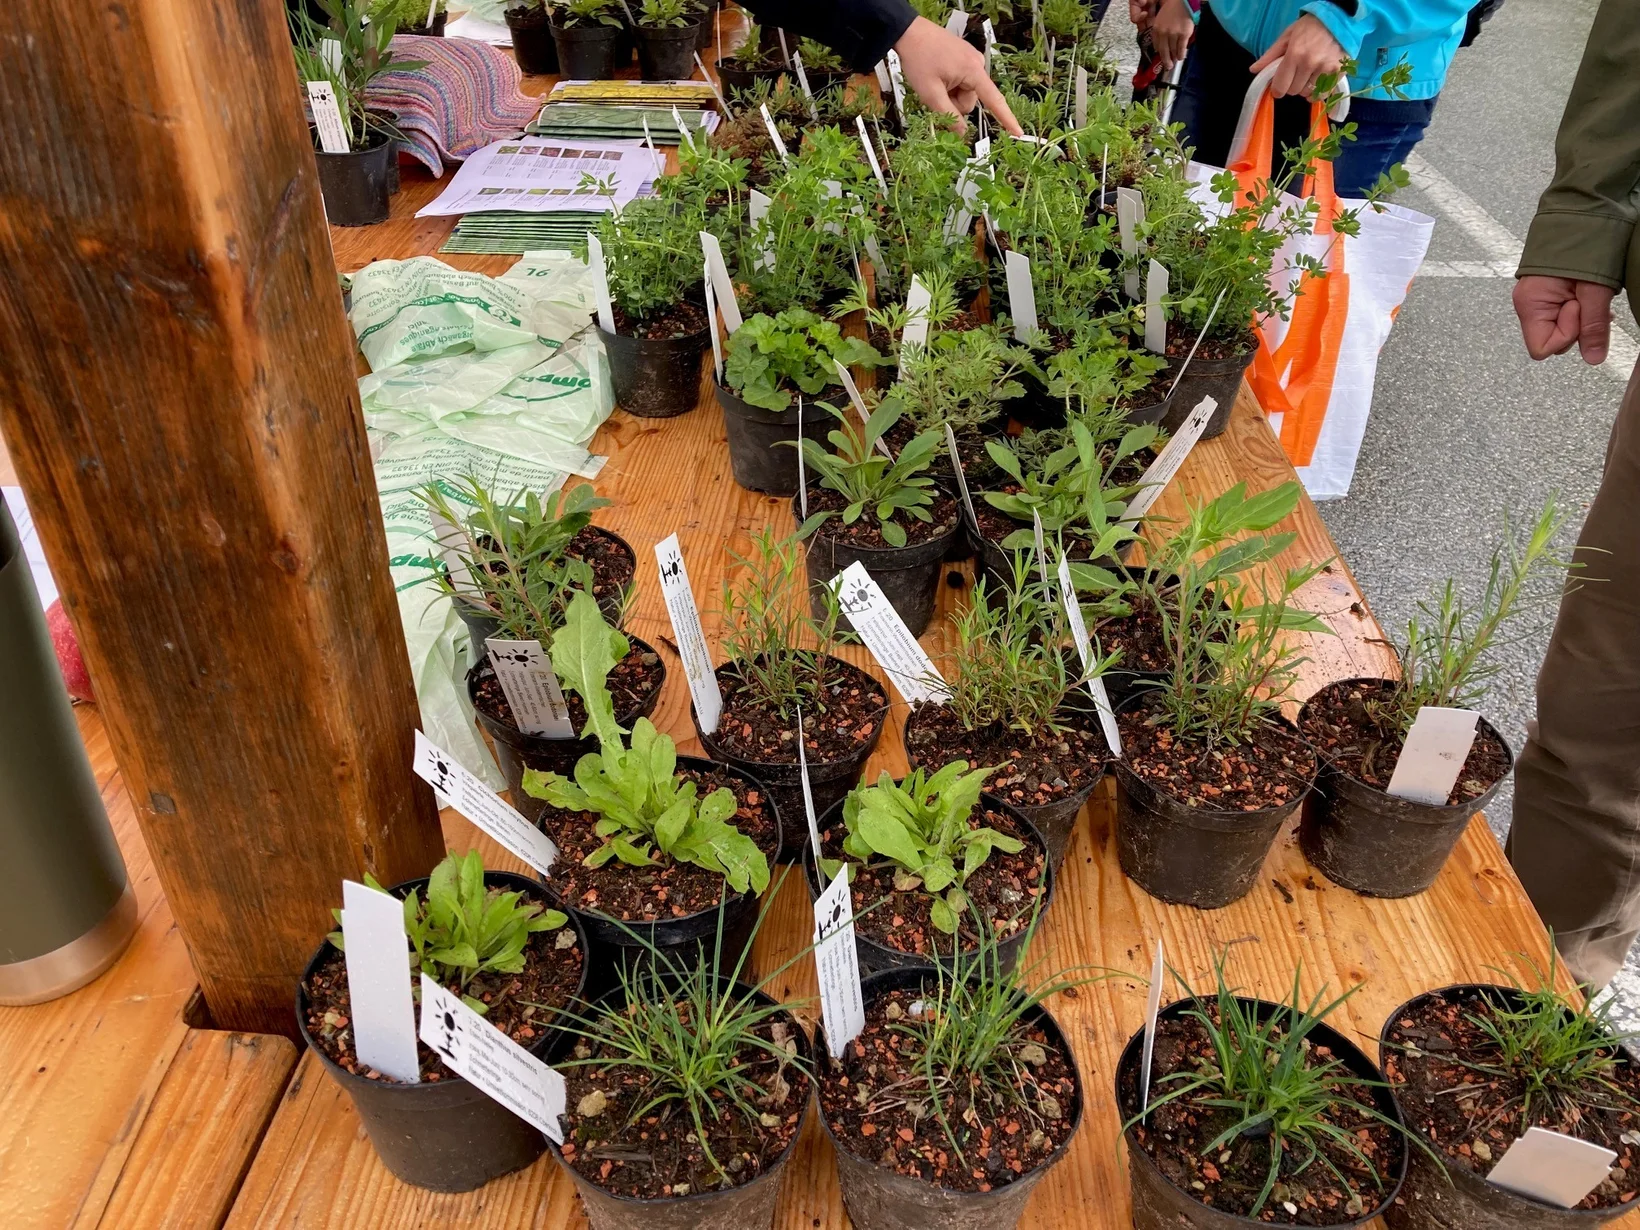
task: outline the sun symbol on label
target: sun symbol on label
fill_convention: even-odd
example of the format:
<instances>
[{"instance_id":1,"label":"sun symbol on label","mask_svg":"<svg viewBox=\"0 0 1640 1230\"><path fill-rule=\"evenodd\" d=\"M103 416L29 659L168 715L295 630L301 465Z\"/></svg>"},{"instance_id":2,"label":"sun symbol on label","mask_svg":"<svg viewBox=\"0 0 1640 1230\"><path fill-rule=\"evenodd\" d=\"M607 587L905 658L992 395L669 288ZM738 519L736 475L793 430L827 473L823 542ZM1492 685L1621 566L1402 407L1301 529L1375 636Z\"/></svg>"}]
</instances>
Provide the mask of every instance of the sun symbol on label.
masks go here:
<instances>
[{"instance_id":1,"label":"sun symbol on label","mask_svg":"<svg viewBox=\"0 0 1640 1230\"><path fill-rule=\"evenodd\" d=\"M868 611L872 605L872 596L869 587L863 583L855 583L851 590L847 586L840 597L844 612L852 615Z\"/></svg>"}]
</instances>

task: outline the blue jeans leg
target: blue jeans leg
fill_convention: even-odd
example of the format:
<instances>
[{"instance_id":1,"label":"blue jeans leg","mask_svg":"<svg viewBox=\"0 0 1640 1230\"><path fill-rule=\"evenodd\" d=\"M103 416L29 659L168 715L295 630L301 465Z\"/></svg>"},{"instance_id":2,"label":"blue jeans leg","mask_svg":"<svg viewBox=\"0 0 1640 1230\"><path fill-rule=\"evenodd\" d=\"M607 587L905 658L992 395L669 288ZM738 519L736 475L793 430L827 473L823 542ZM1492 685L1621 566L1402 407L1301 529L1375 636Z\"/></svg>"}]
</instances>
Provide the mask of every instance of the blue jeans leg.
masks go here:
<instances>
[{"instance_id":1,"label":"blue jeans leg","mask_svg":"<svg viewBox=\"0 0 1640 1230\"><path fill-rule=\"evenodd\" d=\"M1358 122L1354 141L1346 141L1334 165L1335 188L1339 196L1353 198L1362 197L1391 166L1404 161L1424 135L1428 125L1426 119L1413 122Z\"/></svg>"}]
</instances>

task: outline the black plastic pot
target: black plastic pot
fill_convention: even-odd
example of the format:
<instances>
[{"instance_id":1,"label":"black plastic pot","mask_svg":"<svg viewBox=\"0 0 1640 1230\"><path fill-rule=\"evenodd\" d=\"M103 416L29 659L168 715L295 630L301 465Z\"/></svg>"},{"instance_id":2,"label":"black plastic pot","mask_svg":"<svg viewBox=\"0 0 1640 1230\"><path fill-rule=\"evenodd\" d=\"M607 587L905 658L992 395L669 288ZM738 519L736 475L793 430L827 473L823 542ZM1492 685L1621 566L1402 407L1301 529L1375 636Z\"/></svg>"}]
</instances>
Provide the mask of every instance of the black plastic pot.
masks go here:
<instances>
[{"instance_id":1,"label":"black plastic pot","mask_svg":"<svg viewBox=\"0 0 1640 1230\"><path fill-rule=\"evenodd\" d=\"M1397 898L1424 892L1433 884L1472 817L1492 800L1514 766L1514 754L1493 726L1482 717L1478 727L1502 743L1509 757L1509 770L1478 798L1457 805L1430 805L1396 797L1356 779L1324 759L1314 791L1306 798L1299 834L1301 848L1307 860L1334 882L1366 896ZM1352 679L1329 684L1323 691L1380 680Z\"/></svg>"},{"instance_id":2,"label":"black plastic pot","mask_svg":"<svg viewBox=\"0 0 1640 1230\"><path fill-rule=\"evenodd\" d=\"M702 6L696 49L704 53L715 47L716 25L716 15L721 6L718 0L713 0L712 3Z\"/></svg>"},{"instance_id":3,"label":"black plastic pot","mask_svg":"<svg viewBox=\"0 0 1640 1230\"><path fill-rule=\"evenodd\" d=\"M512 47L520 70L527 75L553 75L559 72L559 63L549 15L546 6L536 8L522 7L504 9L504 18L512 36Z\"/></svg>"},{"instance_id":4,"label":"black plastic pot","mask_svg":"<svg viewBox=\"0 0 1640 1230\"><path fill-rule=\"evenodd\" d=\"M373 137L378 143L363 149L340 153L328 153L315 147L318 176L328 222L335 226L356 227L380 223L388 218L392 183L396 169L396 155L391 141L383 134L377 133Z\"/></svg>"},{"instance_id":5,"label":"black plastic pot","mask_svg":"<svg viewBox=\"0 0 1640 1230\"><path fill-rule=\"evenodd\" d=\"M956 1190L893 1172L873 1159L857 1156L833 1131L823 1112L820 1117L835 1151L841 1190L850 1222L858 1230L1009 1230L1018 1225L1035 1186L1066 1154L1080 1127L1084 1108L1081 1074L1065 1035L1052 1015L1039 1005L1025 1011L1021 1020L1040 1029L1067 1057L1076 1089L1071 1116L1072 1127L1066 1138L1033 1169L1006 1184L985 1192ZM862 993L865 1004L898 989L927 986L933 981L931 969L895 969L862 977ZM822 1026L817 1031L815 1050L823 1079L837 1080L843 1067L831 1057Z\"/></svg>"},{"instance_id":6,"label":"black plastic pot","mask_svg":"<svg viewBox=\"0 0 1640 1230\"><path fill-rule=\"evenodd\" d=\"M700 401L701 358L710 341L707 329L679 338L652 339L609 333L598 327L597 331L608 354L616 401L620 408L636 416L650 418L672 417L696 408Z\"/></svg>"},{"instance_id":7,"label":"black plastic pot","mask_svg":"<svg viewBox=\"0 0 1640 1230\"><path fill-rule=\"evenodd\" d=\"M1167 403L1162 423L1167 432L1175 433L1204 397L1213 397L1217 403L1217 407L1200 439L1212 439L1225 431L1245 373L1252 362L1257 350L1256 339L1244 352L1221 359L1206 359L1199 356L1189 363Z\"/></svg>"},{"instance_id":8,"label":"black plastic pot","mask_svg":"<svg viewBox=\"0 0 1640 1230\"><path fill-rule=\"evenodd\" d=\"M500 632L500 620L486 608L457 597L455 607L468 632L475 662L486 656L485 641ZM605 619L613 626L620 626L624 607L623 595L610 594L599 597L599 608ZM635 577L636 555L629 543L620 535L603 527L589 526L585 531L617 545L632 566Z\"/></svg>"},{"instance_id":9,"label":"black plastic pot","mask_svg":"<svg viewBox=\"0 0 1640 1230\"><path fill-rule=\"evenodd\" d=\"M1179 402L1177 388L1157 401L1144 405L1126 407L1125 414L1127 420L1131 425L1165 424ZM1184 416L1180 416L1178 421L1182 422Z\"/></svg>"},{"instance_id":10,"label":"black plastic pot","mask_svg":"<svg viewBox=\"0 0 1640 1230\"><path fill-rule=\"evenodd\" d=\"M642 80L686 80L692 75L695 55L701 26L698 22L679 27L656 28L639 25L633 31Z\"/></svg>"},{"instance_id":11,"label":"black plastic pot","mask_svg":"<svg viewBox=\"0 0 1640 1230\"><path fill-rule=\"evenodd\" d=\"M1270 1223L1210 1208L1166 1177L1137 1139L1137 1124L1124 1132L1127 1153L1134 1230L1232 1230L1266 1226ZM1375 1108L1398 1125L1404 1122L1379 1069L1362 1050L1337 1031L1322 1023L1309 1034L1317 1046L1326 1046L1350 1073L1378 1084L1369 1089ZM1127 1043L1117 1064L1115 1083L1116 1104L1122 1123L1139 1114L1139 1075L1142 1062L1144 1030L1140 1028ZM1328 1230L1346 1230L1363 1226L1393 1204L1407 1176L1409 1147L1398 1132L1394 1136L1398 1155L1381 1177L1386 1184L1378 1204L1349 1222L1328 1223ZM1260 1022L1286 1010L1282 1005L1238 996L1239 1003L1256 1007ZM1186 998L1161 1008L1157 1019L1177 1019L1195 1006L1195 1001ZM1463 1230L1479 1230L1490 1222L1463 1223ZM1167 1086L1158 1086L1153 1074L1152 1099Z\"/></svg>"},{"instance_id":12,"label":"black plastic pot","mask_svg":"<svg viewBox=\"0 0 1640 1230\"><path fill-rule=\"evenodd\" d=\"M551 29L562 76L571 80L599 80L613 78L619 64L618 43L623 34L622 28L600 24L565 28L553 23Z\"/></svg>"},{"instance_id":13,"label":"black plastic pot","mask_svg":"<svg viewBox=\"0 0 1640 1230\"><path fill-rule=\"evenodd\" d=\"M696 710L691 703L690 712L698 738L712 759L752 775L767 786L782 819L782 844L778 861L790 863L800 861L802 849L808 844L806 812L802 792L800 769L798 763L749 761L731 755L715 735L702 732ZM845 761L809 762L808 767L811 794L817 817L839 802L859 781L865 764L877 745L888 710L885 705L869 738L861 746L855 756ZM869 675L841 659L831 658L832 666L855 672L863 679L876 683ZM720 686L733 676L733 666L729 664L716 668Z\"/></svg>"},{"instance_id":14,"label":"black plastic pot","mask_svg":"<svg viewBox=\"0 0 1640 1230\"><path fill-rule=\"evenodd\" d=\"M783 441L796 442L799 437L797 408L795 404L783 411L771 411L748 403L722 385L715 385L717 400L723 411L732 474L736 483L746 489L779 496L793 496L797 490L798 464L793 448L776 446ZM835 422L832 416L810 404L803 411L802 436L824 444L827 431Z\"/></svg>"},{"instance_id":15,"label":"black plastic pot","mask_svg":"<svg viewBox=\"0 0 1640 1230\"><path fill-rule=\"evenodd\" d=\"M439 10L434 16L431 25L415 24L398 28L397 33L402 34L437 37L444 37L448 18L447 11Z\"/></svg>"},{"instance_id":16,"label":"black plastic pot","mask_svg":"<svg viewBox=\"0 0 1640 1230\"><path fill-rule=\"evenodd\" d=\"M321 1049L308 1031L308 982L331 952L328 940L322 942L304 970L296 995L297 1022L305 1043L348 1095L383 1165L403 1182L436 1191L466 1192L530 1164L544 1151L546 1140L539 1131L454 1073L434 1083L409 1084L371 1079L344 1070ZM506 872L486 872L485 885L524 893L538 901L547 897L531 878ZM581 997L592 958L587 934L573 915L568 924L576 930L582 959L582 978L571 1000ZM563 1035L549 1026L529 1050L543 1059ZM401 897L414 888L426 888L427 878L398 883L389 892Z\"/></svg>"},{"instance_id":17,"label":"black plastic pot","mask_svg":"<svg viewBox=\"0 0 1640 1230\"><path fill-rule=\"evenodd\" d=\"M532 822L536 822L545 806L544 801L526 794L522 786L524 770L529 769L572 776L576 764L582 756L599 750L596 737L553 738L549 736L526 734L485 714L474 704L474 712L480 726L491 738L499 767L506 779L514 807ZM664 686L665 666L661 659L659 679L651 694L637 707L616 715L620 725L627 730L638 719L652 715ZM495 674L487 659L481 659L467 672L466 683L469 701L475 701L480 683ZM634 636L628 636L633 653L655 653L652 647Z\"/></svg>"},{"instance_id":18,"label":"black plastic pot","mask_svg":"<svg viewBox=\"0 0 1640 1230\"><path fill-rule=\"evenodd\" d=\"M817 70L805 65L804 72L810 87L811 93L817 98L826 91L838 85L849 81L852 74L845 70Z\"/></svg>"},{"instance_id":19,"label":"black plastic pot","mask_svg":"<svg viewBox=\"0 0 1640 1230\"><path fill-rule=\"evenodd\" d=\"M564 1159L557 1144L550 1145L555 1159L573 1181L593 1230L750 1230L772 1226L778 1196L785 1169L799 1141L804 1137L813 1102L813 1081L805 1076L806 1092L803 1118L786 1149L757 1177L740 1186L677 1197L643 1200L619 1196L589 1181ZM787 1019L801 1059L812 1066L815 1049L804 1031L788 1013ZM753 990L754 1002L763 1007L776 1002L762 992ZM569 1040L565 1039L560 1051L568 1050ZM750 988L737 984L737 991Z\"/></svg>"},{"instance_id":20,"label":"black plastic pot","mask_svg":"<svg viewBox=\"0 0 1640 1230\"><path fill-rule=\"evenodd\" d=\"M734 91L744 91L753 89L757 81L766 80L772 82L780 77L785 70L779 67L769 67L749 69L741 67L728 60L718 60L715 65L721 85L727 97Z\"/></svg>"},{"instance_id":21,"label":"black plastic pot","mask_svg":"<svg viewBox=\"0 0 1640 1230\"><path fill-rule=\"evenodd\" d=\"M935 958L901 951L882 944L866 935L857 925L855 935L858 963L862 974L891 970L933 969ZM1019 932L998 944L998 960L1003 971L1012 971L1023 955L1029 928L1022 928ZM1040 833L1017 808L990 794L981 794L982 806L1008 813L1045 852L1046 844ZM803 842L802 865L812 901L817 900L823 888L811 845L805 832ZM1052 903L1055 873L1051 860L1045 860L1039 912L1044 919ZM817 826L823 843L832 827L842 825L842 799L818 817ZM951 967L952 958L942 953L938 958L941 964ZM1028 914L1030 902L1021 902L1021 909Z\"/></svg>"},{"instance_id":22,"label":"black plastic pot","mask_svg":"<svg viewBox=\"0 0 1640 1230\"><path fill-rule=\"evenodd\" d=\"M813 614L817 619L826 617L825 586L854 562L861 562L915 637L921 635L931 621L942 576L941 563L961 527L960 515L947 530L926 541L897 548L868 548L840 542L828 536L833 522L823 524L805 541L805 560ZM798 498L793 496L793 517L800 525L802 520Z\"/></svg>"},{"instance_id":23,"label":"black plastic pot","mask_svg":"<svg viewBox=\"0 0 1640 1230\"><path fill-rule=\"evenodd\" d=\"M1150 895L1164 901L1207 909L1223 908L1250 892L1283 823L1299 808L1311 782L1290 803L1249 812L1192 807L1178 801L1137 776L1122 760L1113 763L1117 781L1116 836L1120 865L1124 873Z\"/></svg>"}]
</instances>

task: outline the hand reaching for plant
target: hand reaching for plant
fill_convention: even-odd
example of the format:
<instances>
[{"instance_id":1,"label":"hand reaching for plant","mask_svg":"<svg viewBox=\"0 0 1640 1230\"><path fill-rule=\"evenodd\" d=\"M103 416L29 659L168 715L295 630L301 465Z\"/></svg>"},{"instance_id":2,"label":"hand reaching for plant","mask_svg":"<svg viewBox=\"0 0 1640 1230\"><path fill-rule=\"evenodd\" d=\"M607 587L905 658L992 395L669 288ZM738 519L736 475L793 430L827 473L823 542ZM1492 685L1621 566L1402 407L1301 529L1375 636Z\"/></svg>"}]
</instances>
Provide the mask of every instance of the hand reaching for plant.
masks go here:
<instances>
[{"instance_id":1,"label":"hand reaching for plant","mask_svg":"<svg viewBox=\"0 0 1640 1230\"><path fill-rule=\"evenodd\" d=\"M1161 68L1165 72L1171 70L1174 64L1182 60L1195 31L1195 22L1187 0L1161 0L1159 7L1150 19L1152 45Z\"/></svg>"},{"instance_id":2,"label":"hand reaching for plant","mask_svg":"<svg viewBox=\"0 0 1640 1230\"><path fill-rule=\"evenodd\" d=\"M1616 291L1597 283L1552 276L1529 275L1518 278L1513 293L1513 301L1527 350L1534 361L1565 353L1576 343L1584 361L1591 365L1601 364L1607 357L1610 335L1611 303Z\"/></svg>"},{"instance_id":3,"label":"hand reaching for plant","mask_svg":"<svg viewBox=\"0 0 1640 1230\"><path fill-rule=\"evenodd\" d=\"M1280 58L1281 65L1270 82L1271 94L1277 98L1295 94L1308 99L1313 96L1320 76L1339 73L1346 57L1343 48L1318 18L1306 13L1289 26L1263 55L1251 65L1250 72L1257 74Z\"/></svg>"},{"instance_id":4,"label":"hand reaching for plant","mask_svg":"<svg viewBox=\"0 0 1640 1230\"><path fill-rule=\"evenodd\" d=\"M1024 132L985 69L984 56L965 41L922 16L916 18L894 46L902 61L907 82L929 110L962 117L972 111L977 102L985 107L1004 130L1017 137Z\"/></svg>"}]
</instances>

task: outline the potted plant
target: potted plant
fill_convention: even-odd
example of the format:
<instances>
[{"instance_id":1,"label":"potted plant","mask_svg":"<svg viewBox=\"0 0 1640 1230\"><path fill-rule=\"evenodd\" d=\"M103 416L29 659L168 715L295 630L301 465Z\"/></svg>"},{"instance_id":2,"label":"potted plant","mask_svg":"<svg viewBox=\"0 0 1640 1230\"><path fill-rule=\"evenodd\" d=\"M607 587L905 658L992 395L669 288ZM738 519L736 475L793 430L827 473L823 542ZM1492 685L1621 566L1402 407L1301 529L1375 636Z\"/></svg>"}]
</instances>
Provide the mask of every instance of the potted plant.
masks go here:
<instances>
[{"instance_id":1,"label":"potted plant","mask_svg":"<svg viewBox=\"0 0 1640 1230\"><path fill-rule=\"evenodd\" d=\"M793 52L800 57L811 92L817 98L826 91L847 82L852 74L842 57L829 46L814 39L803 37L798 40Z\"/></svg>"},{"instance_id":2,"label":"potted plant","mask_svg":"<svg viewBox=\"0 0 1640 1230\"><path fill-rule=\"evenodd\" d=\"M1637 1194L1633 1176L1640 1161L1640 1076L1627 1049L1636 1035L1617 1032L1611 1017L1617 1001L1557 992L1553 942L1548 976L1536 968L1537 988L1481 983L1452 986L1420 994L1390 1013L1381 1033L1382 1063L1391 1088L1411 1133L1428 1151L1413 1154L1405 1187L1385 1216L1393 1230L1430 1230L1462 1226L1504 1226L1526 1230L1566 1230L1603 1224L1633 1210ZM1552 1206L1487 1182L1487 1175L1515 1141L1533 1127L1563 1133L1616 1152L1612 1174L1571 1210Z\"/></svg>"},{"instance_id":3,"label":"potted plant","mask_svg":"<svg viewBox=\"0 0 1640 1230\"><path fill-rule=\"evenodd\" d=\"M545 0L506 0L503 17L510 32L515 59L524 75L552 75L559 73L559 62L551 25L549 8Z\"/></svg>"},{"instance_id":4,"label":"potted plant","mask_svg":"<svg viewBox=\"0 0 1640 1230\"><path fill-rule=\"evenodd\" d=\"M619 0L549 0L552 34L561 70L566 78L577 80L600 80L614 77L617 66L619 42L625 32Z\"/></svg>"},{"instance_id":5,"label":"potted plant","mask_svg":"<svg viewBox=\"0 0 1640 1230\"><path fill-rule=\"evenodd\" d=\"M1117 844L1122 871L1153 897L1206 909L1228 906L1251 890L1277 833L1310 788L1318 767L1316 754L1279 712L1303 660L1287 633L1329 631L1316 616L1291 606L1292 597L1322 566L1287 570L1254 587L1240 574L1276 558L1293 541L1293 534L1236 536L1276 524L1297 505L1298 485L1293 481L1251 498L1240 483L1210 503L1190 509L1182 527L1153 553L1153 573L1135 574L1139 589L1163 623L1169 670L1159 685L1137 692L1117 713L1123 756L1117 763ZM1178 578L1166 597L1155 586L1155 578Z\"/></svg>"},{"instance_id":6,"label":"potted plant","mask_svg":"<svg viewBox=\"0 0 1640 1230\"><path fill-rule=\"evenodd\" d=\"M744 954L730 962L718 946L707 959L680 960L665 949L650 949L646 963L621 971L617 987L567 1023L554 1064L567 1077L563 1145L553 1147L556 1158L575 1184L593 1230L647 1230L654 1227L771 1227L783 1173L808 1116L814 1057L808 1038L788 1008L765 993L780 970L753 986L744 980Z\"/></svg>"},{"instance_id":7,"label":"potted plant","mask_svg":"<svg viewBox=\"0 0 1640 1230\"><path fill-rule=\"evenodd\" d=\"M1198 994L1175 972L1186 997L1162 1008L1157 1017L1148 1106L1140 1101L1145 1030L1134 1034L1119 1060L1114 1087L1124 1129L1135 1230L1226 1230L1264 1225L1361 1226L1392 1205L1407 1169L1408 1133L1379 1071L1363 1052L1325 1021L1358 987L1326 1002L1324 991L1305 1002L1296 969L1291 994L1283 1003L1240 997L1225 981L1225 952L1214 959L1216 987L1211 995Z\"/></svg>"},{"instance_id":8,"label":"potted plant","mask_svg":"<svg viewBox=\"0 0 1640 1230\"><path fill-rule=\"evenodd\" d=\"M885 399L897 400L904 413L897 436L890 436L889 445L900 448L916 433L952 426L967 481L972 489L982 489L1001 477L985 448L986 439L1003 434L1009 417L1004 405L1023 391L1018 378L1023 369L1021 348L1005 340L996 327L986 326L959 331L932 332L927 347L901 347L899 375Z\"/></svg>"},{"instance_id":9,"label":"potted plant","mask_svg":"<svg viewBox=\"0 0 1640 1230\"><path fill-rule=\"evenodd\" d=\"M1061 865L1082 805L1103 776L1107 752L1086 683L1109 667L1108 659L1084 673L1068 653L1066 622L1056 583L1043 582L1026 554L1015 552L1012 579L993 603L987 577L978 580L965 610L953 618L955 640L942 672L947 686L945 698L915 706L904 727L904 743L911 766L936 769L954 760L999 765L989 783L990 791L1025 815L1043 836L1055 870Z\"/></svg>"},{"instance_id":10,"label":"potted plant","mask_svg":"<svg viewBox=\"0 0 1640 1230\"><path fill-rule=\"evenodd\" d=\"M398 131L380 115L367 110L366 91L373 79L390 70L415 70L427 62L395 59L390 46L395 30L392 17L367 21L363 0L317 0L328 20L322 24L303 12L292 13L292 47L299 77L302 82L328 82L336 102L348 144L347 152L324 152L316 126L311 129L318 174L328 222L338 226L365 226L387 219L391 192L396 185L396 154L391 141Z\"/></svg>"},{"instance_id":11,"label":"potted plant","mask_svg":"<svg viewBox=\"0 0 1640 1230\"><path fill-rule=\"evenodd\" d=\"M796 442L811 478L807 494L808 519L802 519L802 495L793 497L793 515L800 521L799 536L807 542L806 565L814 614L821 617L830 601L830 583L854 562L861 562L915 637L921 635L932 618L943 560L960 525L956 499L937 488L929 471L941 441L934 431L922 432L891 457L878 444L899 418L899 404L884 400L859 427L848 414L820 403L840 424L828 433L831 452L808 437Z\"/></svg>"},{"instance_id":12,"label":"potted plant","mask_svg":"<svg viewBox=\"0 0 1640 1230\"><path fill-rule=\"evenodd\" d=\"M698 714L690 707L702 745L713 759L747 771L768 786L781 815L792 818L805 816L797 742L801 732L815 811L828 809L854 786L878 740L888 712L888 697L872 675L831 654L841 637L838 625L841 608L828 589L824 616L809 615L802 549L794 538L780 539L766 526L754 536L749 555L731 554L740 575L724 581L720 643L728 659L715 673L724 700L716 731L709 733L700 729ZM799 858L803 828L794 823L780 856L787 862Z\"/></svg>"},{"instance_id":13,"label":"potted plant","mask_svg":"<svg viewBox=\"0 0 1640 1230\"><path fill-rule=\"evenodd\" d=\"M799 400L842 386L836 366L873 368L883 363L883 357L862 339L845 337L837 324L804 309L787 309L773 316L760 313L749 318L727 339L723 383L717 387L717 398L723 410L732 472L738 486L788 497L797 490L797 462L786 450L775 447L779 442L798 440ZM828 418L810 404L803 435L818 438Z\"/></svg>"},{"instance_id":14,"label":"potted plant","mask_svg":"<svg viewBox=\"0 0 1640 1230\"><path fill-rule=\"evenodd\" d=\"M432 0L431 4L416 0L377 0L368 6L370 24L390 23L397 33L426 36L444 37L447 21L447 0Z\"/></svg>"},{"instance_id":15,"label":"potted plant","mask_svg":"<svg viewBox=\"0 0 1640 1230\"><path fill-rule=\"evenodd\" d=\"M781 845L780 815L763 785L741 771L708 760L677 756L674 741L642 716L633 723L629 739L618 722L608 680L625 653L626 639L605 624L593 604L578 595L571 605L569 621L550 646L554 669L582 700L586 714L585 738L596 739L597 750L580 757L572 773L527 771L522 785L526 794L545 802L537 821L561 852L547 887L550 895L580 920L595 943L615 957L600 972L605 987L613 965L629 964L651 948L695 952L722 928L724 950L736 959L750 936L757 899L769 884L769 863Z\"/></svg>"},{"instance_id":16,"label":"potted plant","mask_svg":"<svg viewBox=\"0 0 1640 1230\"><path fill-rule=\"evenodd\" d=\"M1070 971L1009 973L985 927L976 926L980 946L972 956L956 955L953 966L880 971L861 980L866 1026L834 1060L822 1041L818 1087L823 1122L836 1152L840 1184L850 1221L859 1230L918 1230L932 1226L960 1226L970 1230L1009 1230L1018 1224L1035 1186L1065 1155L1080 1125L1084 1103L1080 1076L1068 1038L1044 1005L1049 998L1095 980Z\"/></svg>"},{"instance_id":17,"label":"potted plant","mask_svg":"<svg viewBox=\"0 0 1640 1230\"><path fill-rule=\"evenodd\" d=\"M749 22L744 40L727 55L714 63L724 91L732 96L751 87L758 80L778 78L786 69L776 48L772 51L763 47L758 23Z\"/></svg>"},{"instance_id":18,"label":"potted plant","mask_svg":"<svg viewBox=\"0 0 1640 1230\"><path fill-rule=\"evenodd\" d=\"M1450 794L1440 804L1417 802L1387 793L1406 735L1423 706L1474 708L1482 702L1497 667L1491 656L1505 628L1535 596L1532 583L1541 571L1562 571L1568 564L1554 556L1553 542L1566 517L1552 498L1538 514L1523 542L1510 533L1491 557L1487 583L1478 605L1470 606L1454 580L1448 579L1431 601L1421 602L1397 648L1403 673L1400 680L1357 678L1329 683L1307 701L1299 716L1299 730L1324 756L1316 793L1307 801L1299 838L1306 858L1333 881L1370 896L1399 897L1424 891L1433 883L1473 814L1487 805L1514 765L1512 752L1493 724L1478 718L1475 738Z\"/></svg>"},{"instance_id":19,"label":"potted plant","mask_svg":"<svg viewBox=\"0 0 1640 1230\"><path fill-rule=\"evenodd\" d=\"M538 884L520 875L485 871L478 852L447 856L426 879L408 881L387 891L403 899L412 974L412 993L419 1001L421 973L459 995L490 1024L539 1057L545 1058L564 1022L562 1013L580 996L586 978L586 937L566 914L547 908ZM434 1050L418 1042L419 1084L401 1083L361 1064L356 1054L342 933L337 930L318 946L297 987L297 1022L304 1040L349 1096L384 1166L405 1182L439 1191L466 1191L529 1164L545 1150L541 1133L446 1067ZM371 888L381 887L367 874L364 882Z\"/></svg>"},{"instance_id":20,"label":"potted plant","mask_svg":"<svg viewBox=\"0 0 1640 1230\"><path fill-rule=\"evenodd\" d=\"M841 873L849 874L859 966L868 972L952 962L954 953L977 948L981 934L995 940L1003 968L1013 969L1030 934L1031 916L1051 903L1053 872L1041 834L1013 808L982 791L991 770L956 761L932 773L917 767L898 783L884 771L875 785L856 788L818 820L822 851L817 865L811 845L804 848L804 869L814 898Z\"/></svg>"},{"instance_id":21,"label":"potted plant","mask_svg":"<svg viewBox=\"0 0 1640 1230\"><path fill-rule=\"evenodd\" d=\"M633 34L636 44L641 77L645 80L687 80L692 74L695 51L700 32L701 16L690 0L640 0Z\"/></svg>"}]
</instances>

